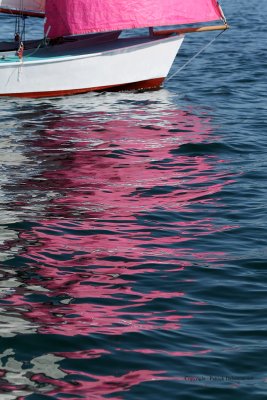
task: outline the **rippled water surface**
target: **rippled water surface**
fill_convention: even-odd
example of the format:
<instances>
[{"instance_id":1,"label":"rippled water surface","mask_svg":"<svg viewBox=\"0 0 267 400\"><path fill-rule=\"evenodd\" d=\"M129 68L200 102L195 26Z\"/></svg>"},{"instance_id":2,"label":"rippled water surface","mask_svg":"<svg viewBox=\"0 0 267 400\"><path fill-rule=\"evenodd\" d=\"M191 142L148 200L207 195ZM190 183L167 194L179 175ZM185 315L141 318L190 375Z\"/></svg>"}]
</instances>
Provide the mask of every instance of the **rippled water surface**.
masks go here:
<instances>
[{"instance_id":1,"label":"rippled water surface","mask_svg":"<svg viewBox=\"0 0 267 400\"><path fill-rule=\"evenodd\" d=\"M167 400L266 399L266 364L266 126L267 104L266 22L267 4L253 0L249 2L224 0L224 10L232 27L187 68L167 82L164 89L150 93L119 93L93 94L45 100L0 99L0 154L1 164L0 187L0 400L84 399ZM172 74L213 37L214 33L188 36L173 69ZM11 31L8 17L1 17L1 33Z\"/></svg>"}]
</instances>

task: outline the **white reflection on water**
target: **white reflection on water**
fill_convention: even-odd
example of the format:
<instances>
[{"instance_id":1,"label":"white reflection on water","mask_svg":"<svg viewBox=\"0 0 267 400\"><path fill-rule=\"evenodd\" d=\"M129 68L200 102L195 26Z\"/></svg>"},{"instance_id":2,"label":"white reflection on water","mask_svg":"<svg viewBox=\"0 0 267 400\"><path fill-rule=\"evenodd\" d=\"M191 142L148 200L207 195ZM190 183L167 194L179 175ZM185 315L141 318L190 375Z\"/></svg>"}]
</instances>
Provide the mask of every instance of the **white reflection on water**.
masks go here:
<instances>
[{"instance_id":1,"label":"white reflection on water","mask_svg":"<svg viewBox=\"0 0 267 400\"><path fill-rule=\"evenodd\" d=\"M6 349L0 356L0 369L5 371L3 388L8 387L11 389L13 387L12 393L1 393L1 399L10 400L18 399L19 396L25 396L35 392L35 388L39 385L30 379L32 375L43 374L47 377L53 379L62 379L67 375L60 369L58 364L63 358L51 354L47 354L31 359L30 364L16 359L16 355L14 349ZM39 388L39 392L46 392L53 389L53 385L46 385L45 388Z\"/></svg>"}]
</instances>

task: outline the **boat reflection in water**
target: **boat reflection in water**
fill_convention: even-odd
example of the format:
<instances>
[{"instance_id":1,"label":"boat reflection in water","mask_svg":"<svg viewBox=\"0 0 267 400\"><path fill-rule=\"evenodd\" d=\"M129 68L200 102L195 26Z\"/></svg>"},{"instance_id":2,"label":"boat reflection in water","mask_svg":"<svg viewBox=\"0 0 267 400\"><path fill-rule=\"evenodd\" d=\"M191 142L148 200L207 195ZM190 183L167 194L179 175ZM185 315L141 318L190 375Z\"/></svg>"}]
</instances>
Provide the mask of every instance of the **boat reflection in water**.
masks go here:
<instances>
[{"instance_id":1,"label":"boat reflection in water","mask_svg":"<svg viewBox=\"0 0 267 400\"><path fill-rule=\"evenodd\" d=\"M146 383L151 392L169 390L156 383L161 380L174 380L183 373L183 363L176 362L186 357L198 357L213 350L192 331L186 338L183 330L193 318L204 310L204 305L197 293L196 266L218 264L224 256L222 252L208 250L207 238L215 232L229 229L216 221L217 198L223 186L230 182L227 172L221 166L223 161L213 149L217 142L208 115L202 110L180 110L168 100L168 92L163 91L154 94L124 95L87 96L76 99L76 108L73 99L61 99L57 103L41 102L32 108L32 102L21 105L20 122L22 155L32 164L31 176L25 177L22 172L15 182L3 185L3 195L10 200L4 206L18 217L13 228L19 237L6 240L3 245L3 253L7 252L10 259L3 262L2 281L7 290L2 292L1 317L5 324L1 334L6 344L0 359L1 393L8 393L9 399L22 398L32 393L43 393L48 398L88 398L103 399L110 395L118 399L126 392L138 397L140 385ZM79 103L92 98L95 104L92 110ZM115 97L118 102L109 110L108 105ZM24 107L28 108L26 120Z\"/></svg>"}]
</instances>

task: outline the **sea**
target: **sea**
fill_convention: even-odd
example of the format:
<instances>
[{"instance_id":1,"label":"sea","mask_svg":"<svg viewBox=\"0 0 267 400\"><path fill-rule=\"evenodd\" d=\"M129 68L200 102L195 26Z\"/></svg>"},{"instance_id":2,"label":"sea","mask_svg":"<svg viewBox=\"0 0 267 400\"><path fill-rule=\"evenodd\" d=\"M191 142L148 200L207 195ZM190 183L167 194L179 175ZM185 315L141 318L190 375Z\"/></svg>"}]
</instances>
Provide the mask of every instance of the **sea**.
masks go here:
<instances>
[{"instance_id":1,"label":"sea","mask_svg":"<svg viewBox=\"0 0 267 400\"><path fill-rule=\"evenodd\" d=\"M217 37L219 31L188 35L162 90L147 92L94 93L65 97L38 99L0 98L0 400L18 400L84 399L89 400L258 400L267 398L267 313L266 309L267 229L266 205L267 201L266 165L267 127L267 38L266 27L267 1L225 0L221 2L231 28ZM14 21L5 15L0 18L0 38L13 37ZM40 34L40 22L27 22L27 32L34 36Z\"/></svg>"}]
</instances>

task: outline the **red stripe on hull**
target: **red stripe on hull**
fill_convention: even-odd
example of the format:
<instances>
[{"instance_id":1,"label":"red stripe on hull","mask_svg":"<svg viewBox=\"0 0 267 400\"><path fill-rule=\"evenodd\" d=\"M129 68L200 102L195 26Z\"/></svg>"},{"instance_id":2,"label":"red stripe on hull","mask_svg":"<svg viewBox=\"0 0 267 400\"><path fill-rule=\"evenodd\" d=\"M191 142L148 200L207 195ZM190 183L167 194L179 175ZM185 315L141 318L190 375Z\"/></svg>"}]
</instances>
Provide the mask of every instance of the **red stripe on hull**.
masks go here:
<instances>
[{"instance_id":1,"label":"red stripe on hull","mask_svg":"<svg viewBox=\"0 0 267 400\"><path fill-rule=\"evenodd\" d=\"M124 84L90 88L76 89L63 90L43 92L16 93L4 94L0 94L0 97L4 96L7 97L22 97L33 98L52 97L70 95L80 94L95 91L120 91L143 90L155 90L160 88L163 84L164 78L158 78L136 82Z\"/></svg>"}]
</instances>

